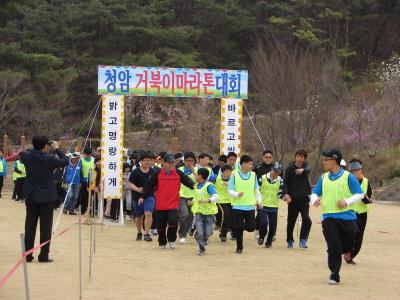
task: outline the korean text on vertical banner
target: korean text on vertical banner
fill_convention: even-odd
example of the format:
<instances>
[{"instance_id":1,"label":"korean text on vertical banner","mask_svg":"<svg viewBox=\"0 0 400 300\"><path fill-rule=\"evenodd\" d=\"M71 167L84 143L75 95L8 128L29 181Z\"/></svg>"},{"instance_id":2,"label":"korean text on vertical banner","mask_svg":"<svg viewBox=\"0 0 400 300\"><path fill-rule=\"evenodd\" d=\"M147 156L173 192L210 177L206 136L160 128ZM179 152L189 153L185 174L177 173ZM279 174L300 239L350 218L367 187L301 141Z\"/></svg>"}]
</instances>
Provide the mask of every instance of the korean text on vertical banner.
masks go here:
<instances>
[{"instance_id":1,"label":"korean text on vertical banner","mask_svg":"<svg viewBox=\"0 0 400 300\"><path fill-rule=\"evenodd\" d=\"M104 198L120 199L122 195L122 181L123 147L124 125L124 96L117 96L112 95L108 96L103 96L102 109L102 149L101 153L102 161L102 176L104 184Z\"/></svg>"},{"instance_id":2,"label":"korean text on vertical banner","mask_svg":"<svg viewBox=\"0 0 400 300\"><path fill-rule=\"evenodd\" d=\"M242 146L241 142L242 136L242 132L243 100L239 99L235 99L221 98L221 129L220 146L220 150L221 154L226 154L229 152L236 152L239 156L242 151Z\"/></svg>"}]
</instances>

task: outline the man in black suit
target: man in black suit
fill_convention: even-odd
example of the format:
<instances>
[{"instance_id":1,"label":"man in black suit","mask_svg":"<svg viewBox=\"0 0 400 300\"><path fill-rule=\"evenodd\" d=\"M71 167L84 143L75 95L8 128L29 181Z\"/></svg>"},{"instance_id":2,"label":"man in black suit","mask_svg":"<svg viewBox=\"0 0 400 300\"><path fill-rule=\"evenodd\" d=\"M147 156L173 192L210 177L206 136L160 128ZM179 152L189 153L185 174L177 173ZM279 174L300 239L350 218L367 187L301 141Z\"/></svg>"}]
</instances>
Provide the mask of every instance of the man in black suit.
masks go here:
<instances>
[{"instance_id":1,"label":"man in black suit","mask_svg":"<svg viewBox=\"0 0 400 300\"><path fill-rule=\"evenodd\" d=\"M20 154L20 158L25 166L27 174L22 193L25 200L26 206L25 235L25 245L27 251L35 246L34 245L37 223L40 218L40 244L51 239L51 234L52 228L54 204L58 201L58 197L53 175L54 170L59 167L65 167L68 163L68 159L59 148L57 142L52 142L51 146L59 157L49 155L48 153L50 148L49 141L45 136L36 136L32 138L33 149L27 151ZM52 262L49 256L50 242L42 247L38 258L39 262ZM32 254L26 256L26 262L31 262L34 258Z\"/></svg>"}]
</instances>

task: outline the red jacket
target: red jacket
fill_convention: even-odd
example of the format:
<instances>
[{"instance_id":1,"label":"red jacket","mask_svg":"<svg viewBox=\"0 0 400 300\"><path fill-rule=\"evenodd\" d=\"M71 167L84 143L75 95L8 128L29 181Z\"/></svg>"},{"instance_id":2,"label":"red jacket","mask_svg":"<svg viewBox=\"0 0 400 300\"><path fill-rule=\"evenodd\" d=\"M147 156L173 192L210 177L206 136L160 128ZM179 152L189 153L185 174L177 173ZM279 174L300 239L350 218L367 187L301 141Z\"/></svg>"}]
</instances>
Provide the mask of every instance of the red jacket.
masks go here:
<instances>
[{"instance_id":1,"label":"red jacket","mask_svg":"<svg viewBox=\"0 0 400 300\"><path fill-rule=\"evenodd\" d=\"M148 190L155 188L156 210L170 210L179 208L180 200L180 195L179 195L181 184L193 188L194 182L187 176L179 170L173 169L168 176L163 168L161 170L150 176Z\"/></svg>"}]
</instances>

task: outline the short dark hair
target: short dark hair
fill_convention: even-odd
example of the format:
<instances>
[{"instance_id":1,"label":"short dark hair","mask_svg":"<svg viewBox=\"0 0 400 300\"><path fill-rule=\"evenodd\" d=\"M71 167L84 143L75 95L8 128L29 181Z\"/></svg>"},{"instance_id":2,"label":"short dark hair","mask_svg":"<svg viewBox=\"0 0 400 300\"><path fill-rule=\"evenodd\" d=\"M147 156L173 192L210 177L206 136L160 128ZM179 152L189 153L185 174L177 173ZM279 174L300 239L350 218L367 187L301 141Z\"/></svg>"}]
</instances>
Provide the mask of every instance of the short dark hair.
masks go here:
<instances>
[{"instance_id":1,"label":"short dark hair","mask_svg":"<svg viewBox=\"0 0 400 300\"><path fill-rule=\"evenodd\" d=\"M192 152L186 152L184 155L184 160L191 158L195 160L196 160L195 154Z\"/></svg>"},{"instance_id":2,"label":"short dark hair","mask_svg":"<svg viewBox=\"0 0 400 300\"><path fill-rule=\"evenodd\" d=\"M32 142L33 148L37 150L41 150L48 144L49 140L46 136L42 136L38 135L32 138Z\"/></svg>"},{"instance_id":3,"label":"short dark hair","mask_svg":"<svg viewBox=\"0 0 400 300\"><path fill-rule=\"evenodd\" d=\"M182 153L177 153L174 155L175 159L182 158Z\"/></svg>"},{"instance_id":4,"label":"short dark hair","mask_svg":"<svg viewBox=\"0 0 400 300\"><path fill-rule=\"evenodd\" d=\"M239 156L234 152L228 152L227 157L227 158L232 157L238 158L237 157Z\"/></svg>"},{"instance_id":5,"label":"short dark hair","mask_svg":"<svg viewBox=\"0 0 400 300\"><path fill-rule=\"evenodd\" d=\"M243 165L241 164L251 162L254 160L248 155L243 155L242 157L241 155L240 161L240 165Z\"/></svg>"},{"instance_id":6,"label":"short dark hair","mask_svg":"<svg viewBox=\"0 0 400 300\"><path fill-rule=\"evenodd\" d=\"M162 152L159 152L158 156L162 158L163 160L163 157L168 153L164 151L160 151Z\"/></svg>"},{"instance_id":7,"label":"short dark hair","mask_svg":"<svg viewBox=\"0 0 400 300\"><path fill-rule=\"evenodd\" d=\"M214 160L213 156L209 155L208 156L210 160Z\"/></svg>"},{"instance_id":8,"label":"short dark hair","mask_svg":"<svg viewBox=\"0 0 400 300\"><path fill-rule=\"evenodd\" d=\"M140 161L144 160L145 159L153 159L153 154L149 152L145 151L146 152L142 152L140 156Z\"/></svg>"},{"instance_id":9,"label":"short dark hair","mask_svg":"<svg viewBox=\"0 0 400 300\"><path fill-rule=\"evenodd\" d=\"M218 158L218 162L219 161L226 163L227 163L227 156L223 154L224 155L220 155Z\"/></svg>"},{"instance_id":10,"label":"short dark hair","mask_svg":"<svg viewBox=\"0 0 400 300\"><path fill-rule=\"evenodd\" d=\"M123 164L123 170L128 169L126 168L131 168L130 164L126 162Z\"/></svg>"},{"instance_id":11,"label":"short dark hair","mask_svg":"<svg viewBox=\"0 0 400 300\"><path fill-rule=\"evenodd\" d=\"M265 154L269 154L268 153L272 155L273 156L274 155L272 151L270 150L264 150L263 153L263 157Z\"/></svg>"},{"instance_id":12,"label":"short dark hair","mask_svg":"<svg viewBox=\"0 0 400 300\"><path fill-rule=\"evenodd\" d=\"M209 159L210 155L206 153L202 153L200 154L199 154L198 158L201 159L208 157Z\"/></svg>"},{"instance_id":13,"label":"short dark hair","mask_svg":"<svg viewBox=\"0 0 400 300\"><path fill-rule=\"evenodd\" d=\"M295 154L295 156L299 155L304 157L306 159L308 155L306 151L303 149L299 149L301 150L297 150Z\"/></svg>"},{"instance_id":14,"label":"short dark hair","mask_svg":"<svg viewBox=\"0 0 400 300\"><path fill-rule=\"evenodd\" d=\"M199 168L197 172L197 174L203 178L203 179L207 179L210 173L208 169L206 168Z\"/></svg>"},{"instance_id":15,"label":"short dark hair","mask_svg":"<svg viewBox=\"0 0 400 300\"><path fill-rule=\"evenodd\" d=\"M83 153L87 155L91 155L92 153L92 149L89 147L85 147Z\"/></svg>"},{"instance_id":16,"label":"short dark hair","mask_svg":"<svg viewBox=\"0 0 400 300\"><path fill-rule=\"evenodd\" d=\"M349 160L349 164L355 162L357 162L361 164L362 165L363 165L362 161L360 159L356 158L353 158Z\"/></svg>"},{"instance_id":17,"label":"short dark hair","mask_svg":"<svg viewBox=\"0 0 400 300\"><path fill-rule=\"evenodd\" d=\"M230 165L226 164L221 167L221 172L223 172L227 170L233 170L233 169Z\"/></svg>"}]
</instances>

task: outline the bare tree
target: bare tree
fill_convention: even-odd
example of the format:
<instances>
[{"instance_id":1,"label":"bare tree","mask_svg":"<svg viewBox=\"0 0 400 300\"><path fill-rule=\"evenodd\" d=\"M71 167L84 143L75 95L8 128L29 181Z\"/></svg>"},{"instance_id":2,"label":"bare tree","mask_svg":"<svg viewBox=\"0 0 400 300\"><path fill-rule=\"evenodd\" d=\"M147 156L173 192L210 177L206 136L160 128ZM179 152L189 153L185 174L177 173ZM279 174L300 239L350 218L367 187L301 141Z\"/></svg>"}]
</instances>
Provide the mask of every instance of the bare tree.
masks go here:
<instances>
[{"instance_id":1,"label":"bare tree","mask_svg":"<svg viewBox=\"0 0 400 300\"><path fill-rule=\"evenodd\" d=\"M23 73L13 72L9 70L0 72L0 128L2 128L8 124L18 115L18 96L23 88L22 85L23 81L27 76Z\"/></svg>"},{"instance_id":2,"label":"bare tree","mask_svg":"<svg viewBox=\"0 0 400 300\"><path fill-rule=\"evenodd\" d=\"M296 147L302 147L320 153L324 146L328 135L338 115L338 108L347 100L347 91L341 76L341 67L335 56L330 53L323 53L312 48L305 48L291 40L287 41L259 42L258 46L251 54L251 69L252 81L255 91L255 96L252 100L253 108L257 113L257 121L262 137L270 148L275 152L278 159L282 160L289 151L294 151ZM312 141L316 142L316 149L310 149Z\"/></svg>"}]
</instances>

